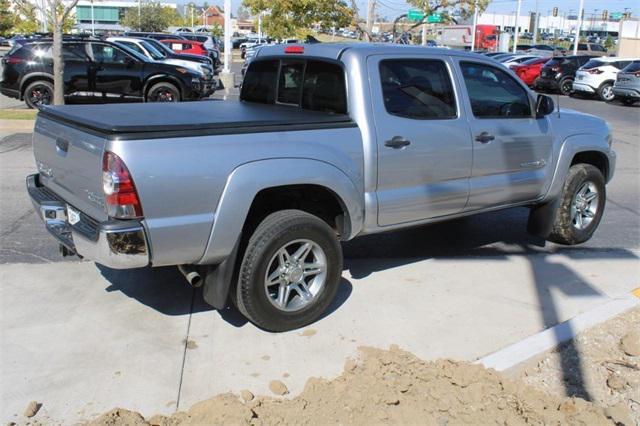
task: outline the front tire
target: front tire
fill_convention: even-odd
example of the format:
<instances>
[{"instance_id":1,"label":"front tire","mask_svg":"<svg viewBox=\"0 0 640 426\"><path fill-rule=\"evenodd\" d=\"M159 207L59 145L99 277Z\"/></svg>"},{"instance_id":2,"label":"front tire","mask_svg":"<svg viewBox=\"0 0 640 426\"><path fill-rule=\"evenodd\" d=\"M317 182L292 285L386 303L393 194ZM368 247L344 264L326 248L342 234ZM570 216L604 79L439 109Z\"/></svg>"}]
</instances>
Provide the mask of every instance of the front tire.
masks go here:
<instances>
[{"instance_id":1,"label":"front tire","mask_svg":"<svg viewBox=\"0 0 640 426\"><path fill-rule=\"evenodd\" d=\"M180 93L176 86L170 83L165 82L161 82L154 85L148 90L146 98L146 102L180 102Z\"/></svg>"},{"instance_id":2,"label":"front tire","mask_svg":"<svg viewBox=\"0 0 640 426\"><path fill-rule=\"evenodd\" d=\"M553 242L568 245L580 244L590 239L600 222L604 211L606 200L606 189L603 175L599 169L589 164L576 164L570 168L565 183L559 206L556 212L552 231L548 239Z\"/></svg>"},{"instance_id":3,"label":"front tire","mask_svg":"<svg viewBox=\"0 0 640 426\"><path fill-rule=\"evenodd\" d=\"M340 282L342 271L342 250L335 231L326 223L317 217L299 210L284 210L269 215L259 225L249 240L240 269L235 299L239 310L252 322L261 328L271 331L288 331L302 327L315 321L324 313L334 298Z\"/></svg>"},{"instance_id":4,"label":"front tire","mask_svg":"<svg viewBox=\"0 0 640 426\"><path fill-rule=\"evenodd\" d=\"M24 91L23 98L27 106L32 109L36 109L44 105L50 105L53 100L53 93L54 89L53 84L48 81L43 80L41 81L36 81L29 84Z\"/></svg>"}]
</instances>

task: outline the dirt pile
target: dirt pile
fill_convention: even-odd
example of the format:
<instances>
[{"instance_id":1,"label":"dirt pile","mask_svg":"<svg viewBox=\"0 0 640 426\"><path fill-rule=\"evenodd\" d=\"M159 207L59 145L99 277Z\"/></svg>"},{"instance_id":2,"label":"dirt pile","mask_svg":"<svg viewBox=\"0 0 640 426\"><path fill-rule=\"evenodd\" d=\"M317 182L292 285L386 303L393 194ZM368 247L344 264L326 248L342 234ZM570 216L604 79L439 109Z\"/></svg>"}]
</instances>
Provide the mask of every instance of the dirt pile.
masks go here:
<instances>
[{"instance_id":1,"label":"dirt pile","mask_svg":"<svg viewBox=\"0 0 640 426\"><path fill-rule=\"evenodd\" d=\"M170 417L156 416L145 420L139 414L120 409L113 410L92 421L91 425L153 424L158 425L245 424L360 424L381 423L404 424L541 424L613 424L601 407L577 398L563 398L547 394L478 365L444 360L425 362L394 346L389 350L362 348L360 361L348 360L343 373L332 381L316 378L309 379L302 393L293 399L260 397L245 403L236 395L226 394L198 403L186 412L176 413Z\"/></svg>"},{"instance_id":2,"label":"dirt pile","mask_svg":"<svg viewBox=\"0 0 640 426\"><path fill-rule=\"evenodd\" d=\"M601 406L610 407L608 411L620 413L615 417L622 419L631 419L622 423L640 426L640 308L634 308L612 319L581 333L572 341L551 352L526 363L508 374L542 391L556 395L583 395Z\"/></svg>"}]
</instances>

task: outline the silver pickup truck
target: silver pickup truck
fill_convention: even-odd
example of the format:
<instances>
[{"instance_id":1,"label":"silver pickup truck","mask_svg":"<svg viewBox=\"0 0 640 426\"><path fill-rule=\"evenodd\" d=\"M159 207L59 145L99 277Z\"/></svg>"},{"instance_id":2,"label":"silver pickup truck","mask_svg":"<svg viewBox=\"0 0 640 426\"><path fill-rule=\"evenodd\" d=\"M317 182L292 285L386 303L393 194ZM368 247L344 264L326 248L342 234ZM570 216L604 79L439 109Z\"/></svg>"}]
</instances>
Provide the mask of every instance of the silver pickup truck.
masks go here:
<instances>
[{"instance_id":1,"label":"silver pickup truck","mask_svg":"<svg viewBox=\"0 0 640 426\"><path fill-rule=\"evenodd\" d=\"M556 111L551 98L535 95L509 71L487 58L471 53L407 46L318 44L263 47L247 69L239 102L195 102L191 103L47 107L38 114L32 143L39 173L26 178L28 191L47 229L59 240L63 254L74 254L112 268L177 265L192 286L203 286L204 300L220 309L230 300L255 324L267 330L281 331L298 328L316 320L330 304L338 288L342 271L341 240L516 206L530 206L529 231L560 244L579 244L589 239L600 222L605 205L605 184L612 178L616 160L609 126L599 118L567 110Z\"/></svg>"}]
</instances>

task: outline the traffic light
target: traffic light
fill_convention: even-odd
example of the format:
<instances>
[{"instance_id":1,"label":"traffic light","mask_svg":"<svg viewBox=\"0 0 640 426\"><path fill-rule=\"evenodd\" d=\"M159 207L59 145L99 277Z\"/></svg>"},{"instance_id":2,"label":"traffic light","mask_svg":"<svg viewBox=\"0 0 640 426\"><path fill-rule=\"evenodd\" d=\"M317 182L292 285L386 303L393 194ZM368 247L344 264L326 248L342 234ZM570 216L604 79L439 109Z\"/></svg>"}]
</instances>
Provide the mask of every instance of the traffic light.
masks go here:
<instances>
[{"instance_id":1,"label":"traffic light","mask_svg":"<svg viewBox=\"0 0 640 426\"><path fill-rule=\"evenodd\" d=\"M555 17L559 16L558 15L558 7L554 7L552 12L552 16Z\"/></svg>"},{"instance_id":2,"label":"traffic light","mask_svg":"<svg viewBox=\"0 0 640 426\"><path fill-rule=\"evenodd\" d=\"M602 21L607 21L608 19L608 10L603 10L602 15Z\"/></svg>"}]
</instances>

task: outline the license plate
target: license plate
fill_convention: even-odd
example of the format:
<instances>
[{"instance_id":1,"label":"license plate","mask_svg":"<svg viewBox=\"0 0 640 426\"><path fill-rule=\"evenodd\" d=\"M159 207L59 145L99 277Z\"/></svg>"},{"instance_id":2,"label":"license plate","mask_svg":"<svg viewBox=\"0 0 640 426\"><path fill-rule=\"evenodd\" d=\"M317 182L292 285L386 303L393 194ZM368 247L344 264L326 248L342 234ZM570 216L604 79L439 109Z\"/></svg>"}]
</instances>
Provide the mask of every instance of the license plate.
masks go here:
<instances>
[{"instance_id":1,"label":"license plate","mask_svg":"<svg viewBox=\"0 0 640 426\"><path fill-rule=\"evenodd\" d=\"M80 212L74 209L70 206L67 206L67 214L68 222L72 225L74 225L81 221L81 216Z\"/></svg>"},{"instance_id":2,"label":"license plate","mask_svg":"<svg viewBox=\"0 0 640 426\"><path fill-rule=\"evenodd\" d=\"M580 80L584 79L584 76L580 75L576 77L578 78L576 79Z\"/></svg>"}]
</instances>

